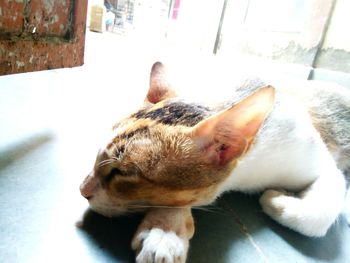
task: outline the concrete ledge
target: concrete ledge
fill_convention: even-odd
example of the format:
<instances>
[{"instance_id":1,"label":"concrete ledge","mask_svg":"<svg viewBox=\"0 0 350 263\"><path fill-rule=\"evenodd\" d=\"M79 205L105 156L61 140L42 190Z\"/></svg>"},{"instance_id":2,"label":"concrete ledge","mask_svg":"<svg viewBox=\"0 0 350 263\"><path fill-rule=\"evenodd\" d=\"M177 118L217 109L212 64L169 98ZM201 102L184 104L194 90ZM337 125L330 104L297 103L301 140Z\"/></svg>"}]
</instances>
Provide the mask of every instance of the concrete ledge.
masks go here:
<instances>
[{"instance_id":1,"label":"concrete ledge","mask_svg":"<svg viewBox=\"0 0 350 263\"><path fill-rule=\"evenodd\" d=\"M348 73L341 72L324 69L313 69L310 74L310 79L315 80L319 80L332 81L344 86L350 88L350 74Z\"/></svg>"}]
</instances>

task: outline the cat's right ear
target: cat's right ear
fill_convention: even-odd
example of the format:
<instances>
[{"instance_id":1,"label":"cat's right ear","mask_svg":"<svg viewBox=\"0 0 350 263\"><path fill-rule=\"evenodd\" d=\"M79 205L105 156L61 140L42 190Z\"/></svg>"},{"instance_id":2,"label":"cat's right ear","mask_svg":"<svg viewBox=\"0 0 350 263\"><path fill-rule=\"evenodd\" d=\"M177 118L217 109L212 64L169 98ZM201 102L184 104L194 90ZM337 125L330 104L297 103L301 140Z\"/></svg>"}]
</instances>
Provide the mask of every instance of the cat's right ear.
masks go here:
<instances>
[{"instance_id":1,"label":"cat's right ear","mask_svg":"<svg viewBox=\"0 0 350 263\"><path fill-rule=\"evenodd\" d=\"M168 98L174 97L177 95L176 94L173 90L169 81L167 71L165 66L160 62L155 62L152 67L150 75L150 86L146 97L145 102L153 103L154 104Z\"/></svg>"},{"instance_id":2,"label":"cat's right ear","mask_svg":"<svg viewBox=\"0 0 350 263\"><path fill-rule=\"evenodd\" d=\"M192 128L191 135L194 140L202 151L203 156L207 157L210 162L217 166L223 166L238 158L244 154L249 147L258 131L274 105L275 90L272 86L267 86L260 89L251 95L241 101L231 108L218 113L200 122Z\"/></svg>"}]
</instances>

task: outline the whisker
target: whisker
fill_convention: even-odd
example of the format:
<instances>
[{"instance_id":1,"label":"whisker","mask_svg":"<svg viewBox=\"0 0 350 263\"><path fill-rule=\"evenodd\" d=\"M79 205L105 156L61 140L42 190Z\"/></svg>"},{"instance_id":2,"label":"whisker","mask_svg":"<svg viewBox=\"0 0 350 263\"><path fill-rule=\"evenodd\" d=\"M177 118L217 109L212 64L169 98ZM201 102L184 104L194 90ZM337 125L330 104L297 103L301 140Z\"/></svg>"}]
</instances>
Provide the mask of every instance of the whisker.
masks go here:
<instances>
[{"instance_id":1,"label":"whisker","mask_svg":"<svg viewBox=\"0 0 350 263\"><path fill-rule=\"evenodd\" d=\"M205 206L207 207L193 206L173 206L155 205L128 205L128 208L132 208L139 209L144 208L142 209L151 208L157 208L174 209L178 209L189 208L206 212L217 213L222 212L222 208L218 207L211 207Z\"/></svg>"},{"instance_id":2,"label":"whisker","mask_svg":"<svg viewBox=\"0 0 350 263\"><path fill-rule=\"evenodd\" d=\"M117 158L113 158L112 156L112 158L101 161L98 165L98 167L101 167L112 163L118 161L118 160Z\"/></svg>"},{"instance_id":3,"label":"whisker","mask_svg":"<svg viewBox=\"0 0 350 263\"><path fill-rule=\"evenodd\" d=\"M190 206L170 206L154 205L128 205L128 207L133 208L161 208L174 209L191 208Z\"/></svg>"},{"instance_id":4,"label":"whisker","mask_svg":"<svg viewBox=\"0 0 350 263\"><path fill-rule=\"evenodd\" d=\"M219 207L201 207L195 206L193 207L192 208L192 209L201 211L213 213L222 214L224 213L223 209L222 209Z\"/></svg>"},{"instance_id":5,"label":"whisker","mask_svg":"<svg viewBox=\"0 0 350 263\"><path fill-rule=\"evenodd\" d=\"M108 160L104 160L102 161L97 165L102 165L104 163L110 161Z\"/></svg>"}]
</instances>

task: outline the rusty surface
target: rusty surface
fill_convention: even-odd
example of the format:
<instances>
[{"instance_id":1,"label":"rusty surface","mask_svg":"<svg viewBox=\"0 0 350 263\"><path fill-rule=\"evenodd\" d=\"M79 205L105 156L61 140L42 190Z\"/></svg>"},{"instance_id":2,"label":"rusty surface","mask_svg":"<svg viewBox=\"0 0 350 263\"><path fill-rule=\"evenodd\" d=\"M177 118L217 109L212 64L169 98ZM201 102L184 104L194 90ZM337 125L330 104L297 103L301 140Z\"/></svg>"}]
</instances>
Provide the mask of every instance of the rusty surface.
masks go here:
<instances>
[{"instance_id":1,"label":"rusty surface","mask_svg":"<svg viewBox=\"0 0 350 263\"><path fill-rule=\"evenodd\" d=\"M66 67L72 67L84 64L84 51L87 5L87 0L6 0L0 3L0 15L2 14L0 21L0 75ZM14 22L9 22L11 16L22 17Z\"/></svg>"},{"instance_id":2,"label":"rusty surface","mask_svg":"<svg viewBox=\"0 0 350 263\"><path fill-rule=\"evenodd\" d=\"M8 29L8 32L15 33L20 33L22 29L22 25L24 17L23 10L24 5L22 1L4 1L0 3L0 33L1 35L3 29Z\"/></svg>"},{"instance_id":3,"label":"rusty surface","mask_svg":"<svg viewBox=\"0 0 350 263\"><path fill-rule=\"evenodd\" d=\"M31 12L28 18L28 23L36 28L37 33L40 35L54 35L63 36L65 32L69 26L70 22L69 17L69 13L73 11L71 11L71 1L67 0L53 1L49 1L42 0L38 1L32 2L31 8Z\"/></svg>"}]
</instances>

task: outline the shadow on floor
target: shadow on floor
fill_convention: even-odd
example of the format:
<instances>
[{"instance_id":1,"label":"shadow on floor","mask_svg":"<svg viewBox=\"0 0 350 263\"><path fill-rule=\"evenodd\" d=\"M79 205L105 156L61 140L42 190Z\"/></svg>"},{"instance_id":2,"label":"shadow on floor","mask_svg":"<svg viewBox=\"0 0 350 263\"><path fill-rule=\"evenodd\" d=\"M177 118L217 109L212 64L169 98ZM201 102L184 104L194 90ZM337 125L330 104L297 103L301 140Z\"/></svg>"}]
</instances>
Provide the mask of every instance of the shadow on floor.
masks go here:
<instances>
[{"instance_id":1,"label":"shadow on floor","mask_svg":"<svg viewBox=\"0 0 350 263\"><path fill-rule=\"evenodd\" d=\"M236 219L232 217L232 211L225 211L219 204L204 208L194 209L193 213L196 224L196 232L194 238L192 239L188 258L188 262L212 262L219 263L230 262L236 258L232 254L233 248L245 247L245 251L249 251L246 256L238 256L241 263L243 259L249 260L247 262L259 262L261 257L251 245L242 232L242 225L237 225ZM113 257L113 262L134 262L135 255L131 248L131 241L138 225L142 219L142 215L129 216L110 219L102 216L88 209L84 216L81 229L93 240L97 247ZM247 199L248 203L253 201L251 199Z\"/></svg>"},{"instance_id":2,"label":"shadow on floor","mask_svg":"<svg viewBox=\"0 0 350 263\"><path fill-rule=\"evenodd\" d=\"M251 225L252 222L257 220L256 214L260 212L256 207L257 198L237 193L229 193L218 199L215 205L209 207L205 210L194 211L194 215L196 223L196 232L191 244L189 256L189 262L216 262L220 263L235 262L266 262L267 260L262 251L254 241L253 236L254 232L258 232L264 226L260 224Z\"/></svg>"},{"instance_id":3,"label":"shadow on floor","mask_svg":"<svg viewBox=\"0 0 350 263\"><path fill-rule=\"evenodd\" d=\"M219 200L219 205L226 210L231 210L242 223L252 239L266 256L268 260L273 260L275 255L272 254L272 250L269 246L273 245L279 249L281 254L286 253L292 257L313 259L316 261L320 261L334 262L344 257L344 243L348 238L350 230L345 221L344 217L340 216L337 222L332 226L324 237L318 238L307 237L279 224L263 213L258 201L259 195L249 196L238 193L230 193ZM268 233L261 236L264 238L258 237L261 230ZM287 247L295 248L286 250ZM282 238L284 244L280 242Z\"/></svg>"},{"instance_id":4,"label":"shadow on floor","mask_svg":"<svg viewBox=\"0 0 350 263\"><path fill-rule=\"evenodd\" d=\"M118 262L120 261L125 262L134 262L135 257L134 253L131 249L131 242L136 229L143 216L139 215L126 216L114 218L108 218L100 215L96 213L89 209L85 212L82 223L81 229L86 232L89 236L96 244L100 249L108 253L113 258Z\"/></svg>"},{"instance_id":5,"label":"shadow on floor","mask_svg":"<svg viewBox=\"0 0 350 263\"><path fill-rule=\"evenodd\" d=\"M346 224L344 219L340 217L339 221L333 225L326 235L326 236L318 238L313 238L307 237L286 228L274 222L268 222L267 225L270 229L285 240L291 246L304 255L320 261L333 262L338 259L342 253L342 248L344 241L344 236L346 229Z\"/></svg>"},{"instance_id":6,"label":"shadow on floor","mask_svg":"<svg viewBox=\"0 0 350 263\"><path fill-rule=\"evenodd\" d=\"M343 252L344 235L348 235L348 229L343 219L333 226L324 238L308 238L278 224L263 213L258 202L258 196L251 196L238 193L231 193L225 195L217 201L215 205L194 210L193 214L195 219L196 231L192 240L188 257L188 262L213 262L217 263L236 262L276 262L286 255L293 261L304 260L335 262ZM116 262L134 262L134 254L130 247L131 241L138 225L142 219L142 215L129 216L111 219L99 215L89 210L84 217L82 229L87 233L100 249L111 255ZM294 249L287 248L292 246Z\"/></svg>"},{"instance_id":7,"label":"shadow on floor","mask_svg":"<svg viewBox=\"0 0 350 263\"><path fill-rule=\"evenodd\" d=\"M8 166L29 154L41 146L47 143L53 139L54 135L48 131L41 133L32 135L28 137L24 138L17 142L11 145L6 147L5 149L1 149L0 154L0 170Z\"/></svg>"}]
</instances>

